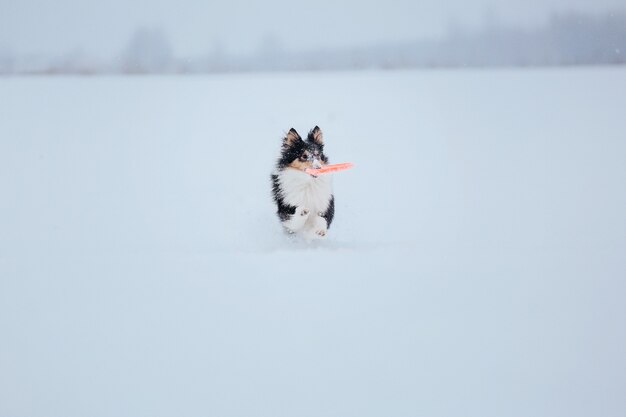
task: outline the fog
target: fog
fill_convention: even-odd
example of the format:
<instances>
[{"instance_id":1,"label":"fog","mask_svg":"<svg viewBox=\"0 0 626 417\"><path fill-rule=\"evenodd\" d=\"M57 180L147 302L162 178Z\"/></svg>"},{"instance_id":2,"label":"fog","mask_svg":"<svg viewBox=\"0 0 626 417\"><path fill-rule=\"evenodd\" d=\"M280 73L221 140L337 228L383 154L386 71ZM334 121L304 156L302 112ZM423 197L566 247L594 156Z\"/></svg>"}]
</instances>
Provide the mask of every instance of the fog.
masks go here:
<instances>
[{"instance_id":1,"label":"fog","mask_svg":"<svg viewBox=\"0 0 626 417\"><path fill-rule=\"evenodd\" d=\"M387 50L420 43L422 48L431 49L448 48L446 42L460 33L474 38L495 27L518 32L530 33L545 31L558 16L584 16L590 19L608 19L623 10L623 2L610 0L592 2L580 1L551 0L530 4L522 0L495 1L479 0L420 1L396 0L383 3L321 0L314 2L297 2L282 0L255 2L239 0L218 3L193 0L182 3L171 0L148 1L144 0L107 2L62 0L54 2L0 0L0 72L78 72L81 67L85 72L124 71L143 59L151 62L148 70L140 68L134 72L185 70L246 69L292 69L294 63L269 65L258 60L259 56L279 52L293 55L319 53L346 55L347 51L361 61L372 61L371 57L362 57L364 49L382 48ZM450 59L420 52L420 57L407 59L422 65L450 65ZM159 58L146 58L143 51L135 57L128 55L148 44L155 45L154 38L157 42ZM612 50L621 49L621 45L605 41L611 36L592 36L598 44ZM471 65L474 60L472 56L452 62L456 65ZM375 59L374 66L385 66L385 60ZM214 62L217 55L228 62ZM536 59L531 59L521 65L533 64ZM394 61L386 66L403 66ZM331 62L328 67L338 67Z\"/></svg>"}]
</instances>

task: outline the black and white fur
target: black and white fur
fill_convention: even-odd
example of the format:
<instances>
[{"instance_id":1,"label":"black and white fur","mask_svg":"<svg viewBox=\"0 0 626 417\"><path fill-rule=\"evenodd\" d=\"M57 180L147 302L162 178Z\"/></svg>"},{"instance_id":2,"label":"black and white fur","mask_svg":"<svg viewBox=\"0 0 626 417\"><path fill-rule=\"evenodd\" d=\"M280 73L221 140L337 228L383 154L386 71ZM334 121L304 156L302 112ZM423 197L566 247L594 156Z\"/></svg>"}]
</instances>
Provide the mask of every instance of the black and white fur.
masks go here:
<instances>
[{"instance_id":1,"label":"black and white fur","mask_svg":"<svg viewBox=\"0 0 626 417\"><path fill-rule=\"evenodd\" d=\"M285 230L290 233L296 233L307 238L321 238L325 237L334 217L334 197L332 189L332 179L330 175L324 175L316 177L305 172L305 168L318 168L328 163L328 159L324 153L324 145L323 136L320 128L316 126L309 133L305 142L292 127L283 140L280 157L271 176L273 196L277 207L277 214Z\"/></svg>"}]
</instances>

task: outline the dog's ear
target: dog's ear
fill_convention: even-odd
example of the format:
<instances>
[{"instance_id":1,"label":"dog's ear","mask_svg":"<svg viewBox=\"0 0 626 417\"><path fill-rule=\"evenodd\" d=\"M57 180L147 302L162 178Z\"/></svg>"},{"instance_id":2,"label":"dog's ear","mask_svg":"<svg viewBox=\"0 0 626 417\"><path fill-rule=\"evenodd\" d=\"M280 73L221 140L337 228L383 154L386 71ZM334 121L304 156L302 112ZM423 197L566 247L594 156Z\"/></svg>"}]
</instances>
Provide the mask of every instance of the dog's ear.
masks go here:
<instances>
[{"instance_id":1,"label":"dog's ear","mask_svg":"<svg viewBox=\"0 0 626 417\"><path fill-rule=\"evenodd\" d=\"M299 141L303 141L302 140L300 136L295 129L291 128L285 137L283 141L283 146L286 147L290 147L292 146Z\"/></svg>"},{"instance_id":2,"label":"dog's ear","mask_svg":"<svg viewBox=\"0 0 626 417\"><path fill-rule=\"evenodd\" d=\"M323 135L321 129L317 126L315 126L308 134L308 141L313 142L319 145L323 145L324 144L323 139Z\"/></svg>"}]
</instances>

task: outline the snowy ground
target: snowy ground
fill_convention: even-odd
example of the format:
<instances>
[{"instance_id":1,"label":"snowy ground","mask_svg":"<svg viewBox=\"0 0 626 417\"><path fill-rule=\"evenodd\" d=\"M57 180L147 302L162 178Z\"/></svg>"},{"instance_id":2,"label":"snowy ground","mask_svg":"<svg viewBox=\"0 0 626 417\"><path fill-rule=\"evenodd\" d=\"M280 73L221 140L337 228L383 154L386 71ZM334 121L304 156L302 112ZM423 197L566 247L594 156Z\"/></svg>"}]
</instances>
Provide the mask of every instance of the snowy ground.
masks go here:
<instances>
[{"instance_id":1,"label":"snowy ground","mask_svg":"<svg viewBox=\"0 0 626 417\"><path fill-rule=\"evenodd\" d=\"M169 416L397 416L623 416L626 409L626 69L454 71L114 78L0 78L0 417ZM355 162L356 169L334 176L337 212L328 240L312 244L290 241L280 231L269 196L269 176L284 131L293 126L302 133L317 123L323 128L331 162Z\"/></svg>"}]
</instances>

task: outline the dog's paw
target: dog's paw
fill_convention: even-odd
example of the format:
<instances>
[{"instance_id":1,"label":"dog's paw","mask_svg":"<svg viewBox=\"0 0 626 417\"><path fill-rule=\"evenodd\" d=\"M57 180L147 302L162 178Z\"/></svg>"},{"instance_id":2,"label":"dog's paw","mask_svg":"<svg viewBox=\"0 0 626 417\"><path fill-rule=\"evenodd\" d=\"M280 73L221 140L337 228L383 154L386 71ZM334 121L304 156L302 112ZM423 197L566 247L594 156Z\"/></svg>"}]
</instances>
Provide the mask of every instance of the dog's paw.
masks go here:
<instances>
[{"instance_id":1,"label":"dog's paw","mask_svg":"<svg viewBox=\"0 0 626 417\"><path fill-rule=\"evenodd\" d=\"M309 213L309 209L302 207L298 207L296 211L296 214L299 214L301 216L307 216Z\"/></svg>"},{"instance_id":2,"label":"dog's paw","mask_svg":"<svg viewBox=\"0 0 626 417\"><path fill-rule=\"evenodd\" d=\"M320 237L325 237L327 233L327 230L325 229L320 229L315 232L316 235Z\"/></svg>"}]
</instances>

